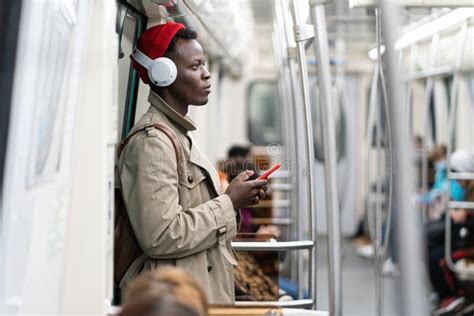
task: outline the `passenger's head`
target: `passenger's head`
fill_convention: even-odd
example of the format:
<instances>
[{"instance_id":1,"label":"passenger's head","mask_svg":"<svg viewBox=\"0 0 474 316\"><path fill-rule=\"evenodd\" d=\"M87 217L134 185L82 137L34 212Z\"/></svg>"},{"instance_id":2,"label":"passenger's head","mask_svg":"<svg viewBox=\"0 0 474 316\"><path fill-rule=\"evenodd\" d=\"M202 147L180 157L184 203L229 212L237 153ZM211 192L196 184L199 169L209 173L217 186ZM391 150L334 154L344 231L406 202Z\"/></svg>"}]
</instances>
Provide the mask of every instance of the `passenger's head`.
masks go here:
<instances>
[{"instance_id":1,"label":"passenger's head","mask_svg":"<svg viewBox=\"0 0 474 316\"><path fill-rule=\"evenodd\" d=\"M177 76L175 81L170 85L166 87L159 87L149 80L148 71L133 59L133 67L138 70L141 79L146 83L150 85L151 89L159 94L168 101L182 105L205 105L208 101L208 96L210 92L210 83L209 85L210 73L206 70L203 49L196 39L198 34L195 31L187 29L180 23L167 22L167 23L154 26L146 30L139 38L136 45L138 49L151 59L155 59L161 57L167 57L173 61L177 69Z\"/></svg>"},{"instance_id":2,"label":"passenger's head","mask_svg":"<svg viewBox=\"0 0 474 316\"><path fill-rule=\"evenodd\" d=\"M201 314L193 308L178 301L172 296L167 297L151 295L144 295L124 305L122 310L119 316L134 316L138 315L143 316L201 316Z\"/></svg>"},{"instance_id":3,"label":"passenger's head","mask_svg":"<svg viewBox=\"0 0 474 316\"><path fill-rule=\"evenodd\" d=\"M423 138L419 135L415 135L414 140L414 147L420 149L423 147Z\"/></svg>"},{"instance_id":4,"label":"passenger's head","mask_svg":"<svg viewBox=\"0 0 474 316\"><path fill-rule=\"evenodd\" d=\"M227 178L229 182L236 178L238 174L246 170L250 170L255 172L253 175L249 177L249 180L254 180L259 177L258 176L257 170L255 166L251 160L247 159L244 159L240 160L229 160L227 161L225 173L227 174Z\"/></svg>"},{"instance_id":5,"label":"passenger's head","mask_svg":"<svg viewBox=\"0 0 474 316\"><path fill-rule=\"evenodd\" d=\"M431 151L429 157L432 162L435 163L442 161L445 161L447 157L447 149L446 145L442 144L435 146Z\"/></svg>"},{"instance_id":6,"label":"passenger's head","mask_svg":"<svg viewBox=\"0 0 474 316\"><path fill-rule=\"evenodd\" d=\"M233 145L235 146L230 147L228 151L228 158L225 163L224 168L226 174L229 182L233 180L239 173L246 170L251 170L255 173L248 179L253 180L258 177L257 170L254 164L250 158L250 146Z\"/></svg>"},{"instance_id":7,"label":"passenger's head","mask_svg":"<svg viewBox=\"0 0 474 316\"><path fill-rule=\"evenodd\" d=\"M238 158L244 159L248 158L248 157L250 153L250 149L248 146L244 146L234 145L228 151L228 158L235 159L240 159Z\"/></svg>"},{"instance_id":8,"label":"passenger's head","mask_svg":"<svg viewBox=\"0 0 474 316\"><path fill-rule=\"evenodd\" d=\"M457 172L462 172L467 173L474 172L474 156L472 152L465 150L461 150L454 151L449 158L450 167L452 171ZM461 186L465 186L469 184L469 180L457 180Z\"/></svg>"},{"instance_id":9,"label":"passenger's head","mask_svg":"<svg viewBox=\"0 0 474 316\"><path fill-rule=\"evenodd\" d=\"M183 270L172 267L165 267L158 270L149 271L142 274L127 286L124 296L123 310L121 316L141 315L158 316L165 315L169 316L173 315L188 316L207 316L207 301L204 293L192 276Z\"/></svg>"}]
</instances>

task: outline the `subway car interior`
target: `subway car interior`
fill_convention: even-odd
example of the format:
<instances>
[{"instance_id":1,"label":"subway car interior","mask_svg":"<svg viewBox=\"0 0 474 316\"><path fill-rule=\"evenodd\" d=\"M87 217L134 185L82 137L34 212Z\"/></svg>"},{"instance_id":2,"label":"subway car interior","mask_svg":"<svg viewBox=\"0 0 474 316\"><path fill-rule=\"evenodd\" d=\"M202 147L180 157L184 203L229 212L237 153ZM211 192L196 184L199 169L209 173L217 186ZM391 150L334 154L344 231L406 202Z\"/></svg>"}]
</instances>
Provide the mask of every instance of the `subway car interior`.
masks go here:
<instances>
[{"instance_id":1,"label":"subway car interior","mask_svg":"<svg viewBox=\"0 0 474 316\"><path fill-rule=\"evenodd\" d=\"M474 0L0 0L0 96L0 316L25 315L290 315L371 316L474 315ZM259 175L279 163L251 204L236 210L232 221L238 223L233 234L218 228L213 247L236 259L224 275L216 276L217 265L206 264L217 285L233 279L231 304L220 304L209 297L205 284L193 279L203 256L193 258L183 271L179 269L178 259L170 259L171 267L137 267L140 281L123 287L116 280L118 239L118 197L121 167L120 152L158 97L168 108L159 91L175 91L177 100L192 90L171 89L178 81L162 89L145 82L136 65L147 68L135 55L144 31L169 22L178 23L198 34L192 41L202 47L206 102L183 113L164 114L198 127L184 134L191 144L191 165L195 148L212 166L212 174L204 170L179 182L190 195L203 183L219 183L214 200L235 202L228 192L246 169ZM169 133L149 125L139 133L169 135L178 159L165 166L180 165L178 150ZM191 224L178 218L179 225L203 225L195 207L185 211L195 221ZM200 233L182 230L183 237L198 240ZM153 186L150 194L169 200ZM130 227L132 210L128 204L125 214ZM136 174L131 186L140 186L142 179ZM163 170L153 163L145 170ZM162 234L176 234L169 225ZM222 292L221 287L211 286L211 293ZM164 210L149 208L147 216ZM132 224L132 236L142 232ZM133 141L122 152L133 151ZM220 233L233 237L223 242ZM168 171L156 177L163 182ZM141 249L141 257L153 256ZM217 212L211 207L206 218Z\"/></svg>"}]
</instances>

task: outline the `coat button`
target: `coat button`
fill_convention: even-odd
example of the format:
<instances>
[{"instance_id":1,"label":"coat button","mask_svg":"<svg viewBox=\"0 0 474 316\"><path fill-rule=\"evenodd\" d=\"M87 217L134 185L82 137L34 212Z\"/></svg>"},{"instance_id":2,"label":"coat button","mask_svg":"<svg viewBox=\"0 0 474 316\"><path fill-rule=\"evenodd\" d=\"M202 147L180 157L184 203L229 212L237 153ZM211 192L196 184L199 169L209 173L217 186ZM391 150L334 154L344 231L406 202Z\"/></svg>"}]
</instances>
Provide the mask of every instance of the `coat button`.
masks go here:
<instances>
[{"instance_id":1,"label":"coat button","mask_svg":"<svg viewBox=\"0 0 474 316\"><path fill-rule=\"evenodd\" d=\"M207 267L207 271L210 272L212 271L213 267L212 265L208 265Z\"/></svg>"},{"instance_id":2,"label":"coat button","mask_svg":"<svg viewBox=\"0 0 474 316\"><path fill-rule=\"evenodd\" d=\"M191 175L189 177L188 175L188 179L187 177L189 183L191 183L195 180L194 179Z\"/></svg>"}]
</instances>

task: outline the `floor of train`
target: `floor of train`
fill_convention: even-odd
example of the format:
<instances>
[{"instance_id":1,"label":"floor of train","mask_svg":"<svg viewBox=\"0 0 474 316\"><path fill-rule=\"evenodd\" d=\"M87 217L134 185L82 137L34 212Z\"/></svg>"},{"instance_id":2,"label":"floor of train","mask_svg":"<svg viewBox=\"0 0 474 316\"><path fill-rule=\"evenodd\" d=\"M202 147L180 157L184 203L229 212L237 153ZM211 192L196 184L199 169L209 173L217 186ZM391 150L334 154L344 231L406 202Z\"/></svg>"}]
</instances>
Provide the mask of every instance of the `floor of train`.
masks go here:
<instances>
[{"instance_id":1,"label":"floor of train","mask_svg":"<svg viewBox=\"0 0 474 316\"><path fill-rule=\"evenodd\" d=\"M367 316L376 315L375 275L372 259L365 258L357 255L349 240L342 239L343 249L342 273L343 293L343 315L350 316ZM317 310L329 310L328 295L328 273L327 250L327 239L323 237L318 237L318 264L317 269L318 283L317 287L319 300ZM398 311L397 306L400 296L396 289L396 285L397 279L385 277L383 280L384 286L383 311L382 315L387 316L398 316L400 312Z\"/></svg>"}]
</instances>

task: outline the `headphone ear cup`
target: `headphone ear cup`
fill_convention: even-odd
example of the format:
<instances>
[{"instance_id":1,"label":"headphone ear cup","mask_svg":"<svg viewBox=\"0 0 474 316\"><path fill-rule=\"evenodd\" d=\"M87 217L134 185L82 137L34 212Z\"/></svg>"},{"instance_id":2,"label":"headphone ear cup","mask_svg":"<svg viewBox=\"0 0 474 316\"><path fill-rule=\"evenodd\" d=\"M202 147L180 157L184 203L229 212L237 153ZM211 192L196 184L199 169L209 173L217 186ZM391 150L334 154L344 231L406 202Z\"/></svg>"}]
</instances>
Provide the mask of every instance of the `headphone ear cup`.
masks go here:
<instances>
[{"instance_id":1,"label":"headphone ear cup","mask_svg":"<svg viewBox=\"0 0 474 316\"><path fill-rule=\"evenodd\" d=\"M155 59L152 63L148 68L148 74L151 81L156 85L160 87L166 87L172 84L176 80L177 74L177 69L175 63L170 59L166 57L162 57Z\"/></svg>"}]
</instances>

